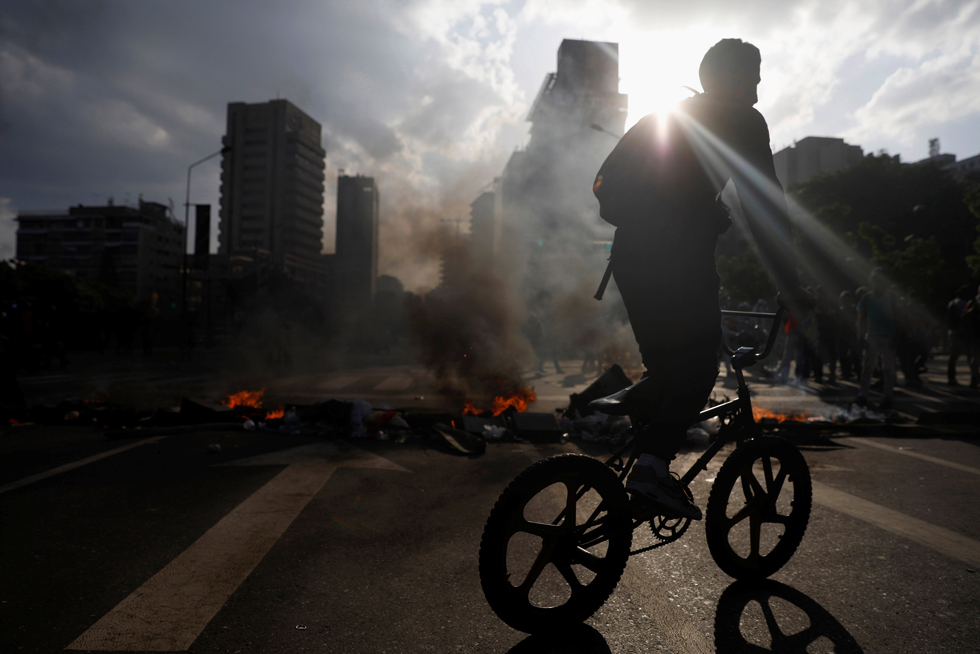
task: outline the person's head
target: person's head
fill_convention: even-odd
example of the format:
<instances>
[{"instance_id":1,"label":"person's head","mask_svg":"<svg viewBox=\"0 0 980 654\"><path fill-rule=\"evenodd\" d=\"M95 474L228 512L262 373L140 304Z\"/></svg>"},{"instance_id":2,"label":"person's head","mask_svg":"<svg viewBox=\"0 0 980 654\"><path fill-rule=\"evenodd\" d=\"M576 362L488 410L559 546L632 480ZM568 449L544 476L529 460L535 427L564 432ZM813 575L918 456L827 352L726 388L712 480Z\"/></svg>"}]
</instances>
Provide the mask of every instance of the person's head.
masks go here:
<instances>
[{"instance_id":1,"label":"person's head","mask_svg":"<svg viewBox=\"0 0 980 654\"><path fill-rule=\"evenodd\" d=\"M755 46L740 39L723 39L710 48L704 56L699 69L699 78L706 94L743 103L752 106L758 101L757 88L760 81L761 53Z\"/></svg>"},{"instance_id":2,"label":"person's head","mask_svg":"<svg viewBox=\"0 0 980 654\"><path fill-rule=\"evenodd\" d=\"M847 290L843 290L839 295L839 301L841 305L852 305L855 303L854 294Z\"/></svg>"}]
</instances>

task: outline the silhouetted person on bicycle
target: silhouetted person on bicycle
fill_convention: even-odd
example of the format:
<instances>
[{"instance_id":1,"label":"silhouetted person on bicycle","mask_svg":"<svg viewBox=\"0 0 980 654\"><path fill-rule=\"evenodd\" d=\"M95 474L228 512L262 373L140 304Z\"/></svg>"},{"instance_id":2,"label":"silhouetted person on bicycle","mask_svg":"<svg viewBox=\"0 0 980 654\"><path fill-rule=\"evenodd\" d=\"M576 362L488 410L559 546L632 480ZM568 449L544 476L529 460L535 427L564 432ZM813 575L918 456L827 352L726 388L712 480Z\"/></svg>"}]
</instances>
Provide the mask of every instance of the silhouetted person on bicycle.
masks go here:
<instances>
[{"instance_id":1,"label":"silhouetted person on bicycle","mask_svg":"<svg viewBox=\"0 0 980 654\"><path fill-rule=\"evenodd\" d=\"M711 394L717 374L717 352L720 341L719 277L715 268L716 238L732 224L720 195L728 180L733 180L744 213L763 260L775 278L781 299L805 299L795 269L789 218L782 187L775 174L766 121L756 109L761 59L758 48L738 39L725 39L708 50L698 72L704 92L681 102L670 114L644 116L621 140L599 170L593 190L599 200L601 217L617 226L611 261L613 274L624 301L646 370L643 380L626 390L597 402L601 411L630 415L637 432L638 459L626 484L628 490L655 502L663 512L701 520L701 512L669 472L669 464L685 441L686 433Z\"/></svg>"}]
</instances>

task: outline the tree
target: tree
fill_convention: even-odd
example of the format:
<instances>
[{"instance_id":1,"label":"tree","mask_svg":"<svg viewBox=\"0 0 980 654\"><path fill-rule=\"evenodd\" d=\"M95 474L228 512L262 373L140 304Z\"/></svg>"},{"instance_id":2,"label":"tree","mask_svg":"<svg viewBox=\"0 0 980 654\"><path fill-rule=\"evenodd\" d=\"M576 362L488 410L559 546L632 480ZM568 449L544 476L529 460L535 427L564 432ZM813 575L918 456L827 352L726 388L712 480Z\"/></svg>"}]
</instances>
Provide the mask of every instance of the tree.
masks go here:
<instances>
[{"instance_id":1,"label":"tree","mask_svg":"<svg viewBox=\"0 0 980 654\"><path fill-rule=\"evenodd\" d=\"M818 281L831 290L851 289L863 283L868 270L876 264L885 265L894 279L924 293L934 306L940 306L972 274L980 274L980 248L974 251L972 241L963 237L974 230L978 221L966 203L967 187L933 163L907 165L886 154L871 154L856 165L833 174L817 176L805 183L791 186L787 194L805 211L796 218L804 239L799 248L815 263L821 277ZM979 256L974 269L967 261L969 255ZM834 238L828 238L821 230L831 233ZM849 251L840 244L852 245Z\"/></svg>"},{"instance_id":2,"label":"tree","mask_svg":"<svg viewBox=\"0 0 980 654\"><path fill-rule=\"evenodd\" d=\"M757 250L753 247L749 247L741 256L719 256L717 262L717 268L724 292L728 294L735 303L745 301L753 304L760 298L769 298L775 295L775 286L769 274L760 261Z\"/></svg>"}]
</instances>

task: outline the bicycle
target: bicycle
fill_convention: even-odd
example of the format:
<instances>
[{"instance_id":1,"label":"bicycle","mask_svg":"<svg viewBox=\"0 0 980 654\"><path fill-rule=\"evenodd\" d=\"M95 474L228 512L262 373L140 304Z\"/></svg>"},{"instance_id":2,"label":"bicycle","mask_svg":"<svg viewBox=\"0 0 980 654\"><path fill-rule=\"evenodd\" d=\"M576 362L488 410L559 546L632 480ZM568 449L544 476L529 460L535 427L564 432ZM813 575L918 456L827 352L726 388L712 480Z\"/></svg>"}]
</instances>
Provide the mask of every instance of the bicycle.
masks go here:
<instances>
[{"instance_id":1,"label":"bicycle","mask_svg":"<svg viewBox=\"0 0 980 654\"><path fill-rule=\"evenodd\" d=\"M479 574L486 599L496 614L511 627L529 633L550 631L587 619L603 605L618 584L629 557L677 541L688 529L691 519L659 514L645 501L629 496L623 484L637 457L631 438L605 462L583 454L560 454L538 461L517 476L502 493L487 519L479 551ZM788 562L800 544L808 524L812 500L812 488L808 466L798 448L782 438L762 435L756 425L743 369L769 356L784 313L782 306L774 313L723 311L728 316L772 319L773 323L763 351L743 346L733 351L725 345L738 381L737 398L701 411L698 422L719 416L723 424L705 451L678 481L691 498L689 485L728 442L737 444L718 471L705 510L705 531L710 554L723 572L737 579L758 579L770 576ZM647 521L658 543L631 552L633 532ZM554 516L556 500L563 508Z\"/></svg>"}]
</instances>

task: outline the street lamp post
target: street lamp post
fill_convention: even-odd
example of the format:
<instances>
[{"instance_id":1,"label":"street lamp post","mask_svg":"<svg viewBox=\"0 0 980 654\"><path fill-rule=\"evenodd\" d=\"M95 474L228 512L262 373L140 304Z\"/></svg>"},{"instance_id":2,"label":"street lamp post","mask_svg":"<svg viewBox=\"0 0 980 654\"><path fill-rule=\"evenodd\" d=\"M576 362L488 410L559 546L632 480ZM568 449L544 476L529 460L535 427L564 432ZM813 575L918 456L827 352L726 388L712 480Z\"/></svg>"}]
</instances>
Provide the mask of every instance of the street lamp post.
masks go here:
<instances>
[{"instance_id":1,"label":"street lamp post","mask_svg":"<svg viewBox=\"0 0 980 654\"><path fill-rule=\"evenodd\" d=\"M590 128L600 132L604 133L617 139L621 139L621 136L605 128L598 124L594 123L590 125Z\"/></svg>"},{"instance_id":2,"label":"street lamp post","mask_svg":"<svg viewBox=\"0 0 980 654\"><path fill-rule=\"evenodd\" d=\"M185 201L185 237L183 247L182 288L182 318L186 323L187 315L187 288L188 258L187 253L189 226L190 186L192 169L196 166L225 153L229 152L233 148L226 146L221 149L189 165L187 171L187 179Z\"/></svg>"}]
</instances>

